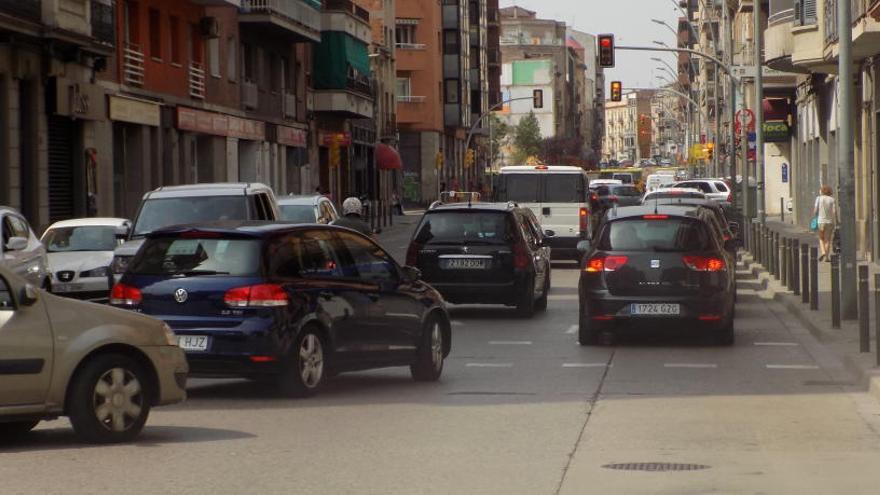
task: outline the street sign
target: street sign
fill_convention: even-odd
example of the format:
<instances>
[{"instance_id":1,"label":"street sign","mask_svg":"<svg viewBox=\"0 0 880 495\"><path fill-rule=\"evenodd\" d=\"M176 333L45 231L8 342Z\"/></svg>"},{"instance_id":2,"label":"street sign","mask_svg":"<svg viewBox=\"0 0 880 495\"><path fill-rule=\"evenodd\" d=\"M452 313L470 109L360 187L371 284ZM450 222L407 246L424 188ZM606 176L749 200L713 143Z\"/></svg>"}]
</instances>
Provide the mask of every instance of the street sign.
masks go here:
<instances>
[{"instance_id":1,"label":"street sign","mask_svg":"<svg viewBox=\"0 0 880 495\"><path fill-rule=\"evenodd\" d=\"M738 110L735 116L735 131L737 135L742 134L742 126L745 124L747 128L750 132L755 130L755 116L754 112L750 109Z\"/></svg>"},{"instance_id":2,"label":"street sign","mask_svg":"<svg viewBox=\"0 0 880 495\"><path fill-rule=\"evenodd\" d=\"M789 181L789 166L787 163L783 163L781 167L782 178L782 182L784 183L788 183Z\"/></svg>"}]
</instances>

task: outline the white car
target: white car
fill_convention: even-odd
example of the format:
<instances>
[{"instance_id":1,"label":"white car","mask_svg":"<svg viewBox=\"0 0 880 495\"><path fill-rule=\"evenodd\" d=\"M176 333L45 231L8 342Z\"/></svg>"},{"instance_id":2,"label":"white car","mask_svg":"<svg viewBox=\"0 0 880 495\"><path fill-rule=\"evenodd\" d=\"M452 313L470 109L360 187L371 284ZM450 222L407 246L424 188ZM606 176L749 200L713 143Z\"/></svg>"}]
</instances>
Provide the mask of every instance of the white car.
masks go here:
<instances>
[{"instance_id":1,"label":"white car","mask_svg":"<svg viewBox=\"0 0 880 495\"><path fill-rule=\"evenodd\" d=\"M46 253L45 249L24 217L15 209L0 205L0 229L2 233L0 245L0 264L33 285L40 288L49 289L51 284Z\"/></svg>"},{"instance_id":2,"label":"white car","mask_svg":"<svg viewBox=\"0 0 880 495\"><path fill-rule=\"evenodd\" d=\"M707 199L707 195L701 191L696 189L676 187L664 187L651 192L646 193L642 200L642 204L648 204L651 200L665 198L679 198L702 199Z\"/></svg>"},{"instance_id":3,"label":"white car","mask_svg":"<svg viewBox=\"0 0 880 495\"><path fill-rule=\"evenodd\" d=\"M691 180L675 183L672 187L695 189L702 191L708 198L718 201L731 201L731 192L728 186L720 179L693 179Z\"/></svg>"},{"instance_id":4,"label":"white car","mask_svg":"<svg viewBox=\"0 0 880 495\"><path fill-rule=\"evenodd\" d=\"M59 295L91 300L107 298L110 290L109 273L114 251L122 242L118 233L130 229L130 221L122 218L83 218L57 222L49 227L44 233L41 239L48 253L48 261L52 279L52 292Z\"/></svg>"}]
</instances>

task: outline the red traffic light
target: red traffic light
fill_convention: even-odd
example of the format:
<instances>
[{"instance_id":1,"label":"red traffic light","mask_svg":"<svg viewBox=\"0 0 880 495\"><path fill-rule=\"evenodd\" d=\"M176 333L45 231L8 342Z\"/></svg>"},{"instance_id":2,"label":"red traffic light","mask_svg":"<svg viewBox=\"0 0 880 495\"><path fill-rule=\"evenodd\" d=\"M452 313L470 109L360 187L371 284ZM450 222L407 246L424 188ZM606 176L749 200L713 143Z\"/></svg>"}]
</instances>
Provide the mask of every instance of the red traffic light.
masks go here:
<instances>
[{"instance_id":1,"label":"red traffic light","mask_svg":"<svg viewBox=\"0 0 880 495\"><path fill-rule=\"evenodd\" d=\"M599 66L605 68L615 67L615 57L614 34L601 34L597 36L598 42L598 50Z\"/></svg>"},{"instance_id":2,"label":"red traffic light","mask_svg":"<svg viewBox=\"0 0 880 495\"><path fill-rule=\"evenodd\" d=\"M612 46L612 40L608 38L602 38L600 41L601 46L606 48Z\"/></svg>"}]
</instances>

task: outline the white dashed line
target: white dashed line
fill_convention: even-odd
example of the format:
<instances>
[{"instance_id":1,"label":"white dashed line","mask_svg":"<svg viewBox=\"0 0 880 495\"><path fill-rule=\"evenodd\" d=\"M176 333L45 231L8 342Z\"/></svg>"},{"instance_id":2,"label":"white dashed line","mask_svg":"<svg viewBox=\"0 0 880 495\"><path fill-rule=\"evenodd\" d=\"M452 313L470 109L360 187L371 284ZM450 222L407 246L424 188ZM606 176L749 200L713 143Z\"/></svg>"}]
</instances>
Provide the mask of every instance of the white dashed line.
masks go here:
<instances>
[{"instance_id":1,"label":"white dashed line","mask_svg":"<svg viewBox=\"0 0 880 495\"><path fill-rule=\"evenodd\" d=\"M549 295L548 298L549 300L560 301L575 301L579 300L579 299L578 295L568 295L562 294L564 295Z\"/></svg>"},{"instance_id":2,"label":"white dashed line","mask_svg":"<svg viewBox=\"0 0 880 495\"><path fill-rule=\"evenodd\" d=\"M754 342L755 347L756 346L781 347L796 347L800 345L798 343L790 342Z\"/></svg>"},{"instance_id":3,"label":"white dashed line","mask_svg":"<svg viewBox=\"0 0 880 495\"><path fill-rule=\"evenodd\" d=\"M463 326L464 324L463 322L455 320L454 320L449 323L454 326Z\"/></svg>"},{"instance_id":4,"label":"white dashed line","mask_svg":"<svg viewBox=\"0 0 880 495\"><path fill-rule=\"evenodd\" d=\"M819 369L819 366L813 365L785 365L767 364L766 367L767 369L788 370L815 370Z\"/></svg>"},{"instance_id":5,"label":"white dashed line","mask_svg":"<svg viewBox=\"0 0 880 495\"><path fill-rule=\"evenodd\" d=\"M565 333L568 334L575 334L578 330L579 326L577 325L572 325L567 329Z\"/></svg>"},{"instance_id":6,"label":"white dashed line","mask_svg":"<svg viewBox=\"0 0 880 495\"><path fill-rule=\"evenodd\" d=\"M531 341L489 341L489 345L531 345L534 343Z\"/></svg>"},{"instance_id":7,"label":"white dashed line","mask_svg":"<svg viewBox=\"0 0 880 495\"><path fill-rule=\"evenodd\" d=\"M665 363L664 366L666 368L680 368L703 369L714 369L718 367L718 364L708 363Z\"/></svg>"},{"instance_id":8,"label":"white dashed line","mask_svg":"<svg viewBox=\"0 0 880 495\"><path fill-rule=\"evenodd\" d=\"M606 363L563 363L562 366L564 368L601 368L610 367L614 366Z\"/></svg>"},{"instance_id":9,"label":"white dashed line","mask_svg":"<svg viewBox=\"0 0 880 495\"><path fill-rule=\"evenodd\" d=\"M510 363L467 363L465 367L482 368L512 368L514 364Z\"/></svg>"}]
</instances>

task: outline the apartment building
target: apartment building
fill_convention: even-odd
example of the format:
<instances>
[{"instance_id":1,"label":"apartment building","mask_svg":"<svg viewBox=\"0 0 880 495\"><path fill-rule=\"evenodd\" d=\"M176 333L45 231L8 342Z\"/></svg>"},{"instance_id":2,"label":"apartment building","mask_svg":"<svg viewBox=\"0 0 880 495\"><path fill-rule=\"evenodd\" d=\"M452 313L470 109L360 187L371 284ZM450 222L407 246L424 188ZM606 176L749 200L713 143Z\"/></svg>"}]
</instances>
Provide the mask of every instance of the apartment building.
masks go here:
<instances>
[{"instance_id":1,"label":"apartment building","mask_svg":"<svg viewBox=\"0 0 880 495\"><path fill-rule=\"evenodd\" d=\"M682 119L681 98L675 94L670 92L658 91L651 100L652 132L651 157L671 160L677 162L683 159L684 137L687 130L687 124L686 119Z\"/></svg>"},{"instance_id":2,"label":"apartment building","mask_svg":"<svg viewBox=\"0 0 880 495\"><path fill-rule=\"evenodd\" d=\"M605 106L605 133L603 149L603 161L620 161L629 160L635 163L642 159L651 159L653 134L652 103L656 92L652 90L641 90L625 93L620 102L606 101Z\"/></svg>"}]
</instances>

